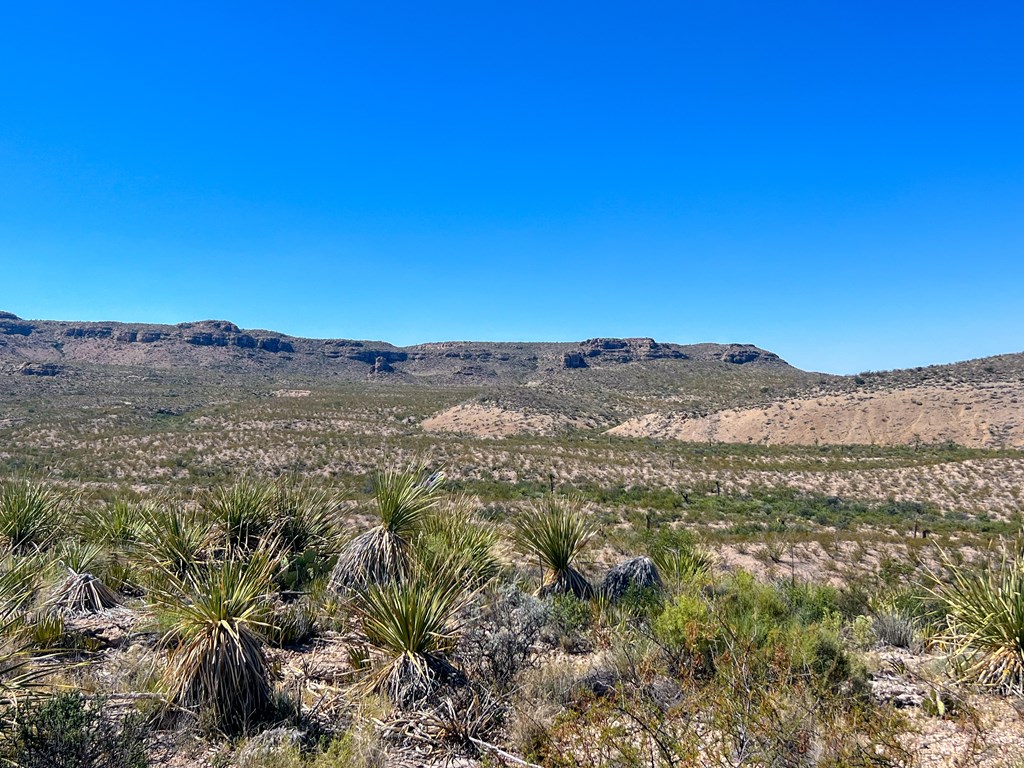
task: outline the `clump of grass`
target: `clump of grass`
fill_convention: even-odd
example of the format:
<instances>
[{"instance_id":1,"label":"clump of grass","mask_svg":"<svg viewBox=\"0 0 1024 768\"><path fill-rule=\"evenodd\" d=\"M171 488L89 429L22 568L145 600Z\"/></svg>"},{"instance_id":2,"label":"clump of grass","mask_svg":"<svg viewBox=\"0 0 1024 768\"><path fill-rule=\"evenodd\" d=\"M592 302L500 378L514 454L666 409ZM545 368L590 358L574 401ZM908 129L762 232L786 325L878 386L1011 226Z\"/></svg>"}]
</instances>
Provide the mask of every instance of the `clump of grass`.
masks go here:
<instances>
[{"instance_id":1,"label":"clump of grass","mask_svg":"<svg viewBox=\"0 0 1024 768\"><path fill-rule=\"evenodd\" d=\"M162 643L169 650L169 664L163 681L170 698L176 706L197 712L216 728L231 732L240 731L267 712L271 705L270 669L264 651L263 631L268 625L268 612L271 604L272 580L277 569L276 542L265 542L252 552L228 549L222 560L187 570L184 576L169 568L165 572L164 586L151 592L151 598L164 630Z\"/></svg>"},{"instance_id":2,"label":"clump of grass","mask_svg":"<svg viewBox=\"0 0 1024 768\"><path fill-rule=\"evenodd\" d=\"M441 475L429 475L421 465L408 470L401 470L390 467L376 472L373 477L374 500L380 520L378 525L349 542L340 555L332 575L332 585L336 588L361 587L374 584L386 584L404 579L410 571L413 561L413 539L421 532L427 516L441 501Z\"/></svg>"},{"instance_id":3,"label":"clump of grass","mask_svg":"<svg viewBox=\"0 0 1024 768\"><path fill-rule=\"evenodd\" d=\"M514 538L519 547L526 553L538 558L544 570L539 595L572 594L581 599L589 599L593 594L593 588L581 572L577 569L577 565L595 532L585 514L579 501L549 497L540 504L535 505L514 521Z\"/></svg>"},{"instance_id":4,"label":"clump of grass","mask_svg":"<svg viewBox=\"0 0 1024 768\"><path fill-rule=\"evenodd\" d=\"M56 491L40 484L21 480L0 482L0 538L6 545L9 552L22 555L43 550L51 545L65 526L69 516L67 500Z\"/></svg>"},{"instance_id":5,"label":"clump of grass","mask_svg":"<svg viewBox=\"0 0 1024 768\"><path fill-rule=\"evenodd\" d=\"M998 559L980 566L956 562L945 552L942 558L950 579L946 582L933 572L934 585L931 591L947 611L945 639L952 644L961 663L963 676L996 691L1024 697L1024 552L1005 548Z\"/></svg>"}]
</instances>

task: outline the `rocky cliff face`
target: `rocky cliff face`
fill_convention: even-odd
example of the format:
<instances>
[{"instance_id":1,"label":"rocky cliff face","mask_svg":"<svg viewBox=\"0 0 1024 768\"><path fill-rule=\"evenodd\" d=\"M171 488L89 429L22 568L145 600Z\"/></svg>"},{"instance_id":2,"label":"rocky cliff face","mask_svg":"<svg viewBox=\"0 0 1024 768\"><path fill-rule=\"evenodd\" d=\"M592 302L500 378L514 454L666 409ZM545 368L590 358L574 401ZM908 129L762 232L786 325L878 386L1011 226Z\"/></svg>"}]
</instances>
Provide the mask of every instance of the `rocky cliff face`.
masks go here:
<instances>
[{"instance_id":1,"label":"rocky cliff face","mask_svg":"<svg viewBox=\"0 0 1024 768\"><path fill-rule=\"evenodd\" d=\"M238 372L256 371L339 377L355 380L367 377L401 380L423 379L449 385L514 383L568 369L577 371L661 360L696 360L719 363L787 366L776 355L749 345L681 345L660 343L648 338L596 338L577 343L523 343L439 342L401 348L384 342L337 339L308 339L262 330L247 330L223 319L189 322L171 326L105 322L26 321L9 312L0 312L0 365L11 371L27 364L66 366L75 363L173 368L195 367Z\"/></svg>"}]
</instances>

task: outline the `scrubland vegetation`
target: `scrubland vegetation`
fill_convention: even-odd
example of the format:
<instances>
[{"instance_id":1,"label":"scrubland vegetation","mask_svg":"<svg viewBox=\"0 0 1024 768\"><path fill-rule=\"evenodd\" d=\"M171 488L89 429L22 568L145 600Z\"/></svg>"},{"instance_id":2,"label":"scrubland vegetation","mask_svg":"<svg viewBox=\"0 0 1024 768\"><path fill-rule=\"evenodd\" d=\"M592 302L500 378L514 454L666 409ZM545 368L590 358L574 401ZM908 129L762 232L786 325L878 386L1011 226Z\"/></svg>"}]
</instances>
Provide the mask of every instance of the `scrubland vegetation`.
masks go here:
<instances>
[{"instance_id":1,"label":"scrubland vegetation","mask_svg":"<svg viewBox=\"0 0 1024 768\"><path fill-rule=\"evenodd\" d=\"M1011 524L982 529L904 507L882 508L795 495L723 496L709 488L686 496L641 495L627 501L648 511L642 518L610 520L598 510L611 500L597 493L540 489L514 510L461 493L436 467L386 465L352 489L294 478L240 480L183 495L67 493L49 482L10 478L0 486L3 735L0 754L15 765L136 766L156 765L277 766L377 765L734 766L1020 765L988 735L994 726L1016 737L1012 718L1024 692L1024 554ZM904 535L904 552L833 552L837 565L830 579L808 578L794 563L792 549L814 539L782 538L802 521L834 531L909 524L915 517L935 531L929 539ZM701 536L681 509L709 521L737 519L722 537ZM754 553L757 575L722 559L728 542ZM938 727L953 732L941 755L922 746ZM993 710L1007 721L992 726Z\"/></svg>"},{"instance_id":2,"label":"scrubland vegetation","mask_svg":"<svg viewBox=\"0 0 1024 768\"><path fill-rule=\"evenodd\" d=\"M17 765L282 767L471 765L600 766L1020 766L1024 746L1024 613L1020 533L1024 453L921 442L904 446L778 446L693 443L607 436L600 429L489 439L422 431L421 419L474 396L473 390L224 377L84 368L64 380L0 379L0 695L3 703L0 759Z\"/></svg>"}]
</instances>

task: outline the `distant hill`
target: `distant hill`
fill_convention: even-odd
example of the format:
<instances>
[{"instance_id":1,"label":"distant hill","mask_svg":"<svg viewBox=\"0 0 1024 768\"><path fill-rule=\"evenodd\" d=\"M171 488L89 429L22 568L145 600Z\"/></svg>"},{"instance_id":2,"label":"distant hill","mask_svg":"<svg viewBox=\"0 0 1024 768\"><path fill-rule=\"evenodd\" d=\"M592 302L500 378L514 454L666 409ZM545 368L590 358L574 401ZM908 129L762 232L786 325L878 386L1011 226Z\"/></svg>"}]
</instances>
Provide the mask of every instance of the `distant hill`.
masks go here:
<instances>
[{"instance_id":1,"label":"distant hill","mask_svg":"<svg viewBox=\"0 0 1024 768\"><path fill-rule=\"evenodd\" d=\"M723 362L727 364L791 368L776 355L748 344L663 344L650 339L593 339L582 342L541 343L443 342L400 347L381 341L300 338L272 331L241 329L232 322L211 320L170 325L139 324L115 322L26 321L9 312L0 312L0 364L8 366L47 366L58 366L78 363L155 368L198 368L237 373L260 372L296 373L358 380L374 377L465 386L490 386L524 381L536 374L566 370L585 374L590 369L661 360Z\"/></svg>"},{"instance_id":2,"label":"distant hill","mask_svg":"<svg viewBox=\"0 0 1024 768\"><path fill-rule=\"evenodd\" d=\"M301 338L271 331L242 329L230 322L213 320L168 325L24 320L4 311L0 315L0 372L29 383L72 381L107 394L123 386L125 369L144 369L148 375L213 377L252 389L326 386L336 381L361 392L363 387L416 387L424 391L446 392L447 406L416 417L422 431L494 438L523 434L549 435L585 431L624 437L760 444L905 444L951 442L974 447L1007 448L1024 446L1024 353L936 366L839 376L800 371L771 352L749 344L672 344L645 338L600 338L577 342L442 342L401 347L382 341Z\"/></svg>"}]
</instances>

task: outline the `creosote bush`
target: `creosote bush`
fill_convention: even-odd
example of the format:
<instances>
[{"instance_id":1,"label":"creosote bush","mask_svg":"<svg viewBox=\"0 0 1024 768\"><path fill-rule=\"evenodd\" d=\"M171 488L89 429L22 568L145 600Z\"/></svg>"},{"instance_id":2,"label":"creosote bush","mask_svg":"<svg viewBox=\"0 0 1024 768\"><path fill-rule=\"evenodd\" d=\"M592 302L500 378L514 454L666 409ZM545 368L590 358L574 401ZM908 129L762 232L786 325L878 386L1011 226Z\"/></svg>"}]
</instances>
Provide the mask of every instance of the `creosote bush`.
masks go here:
<instances>
[{"instance_id":1,"label":"creosote bush","mask_svg":"<svg viewBox=\"0 0 1024 768\"><path fill-rule=\"evenodd\" d=\"M37 697L29 700L16 711L4 714L13 718L13 725L7 739L0 740L0 754L20 768L144 768L149 764L146 753L147 730L144 719L139 714L129 714L118 717L104 712L105 701L101 698L88 701L80 692L63 692L50 697Z\"/></svg>"}]
</instances>

